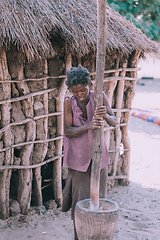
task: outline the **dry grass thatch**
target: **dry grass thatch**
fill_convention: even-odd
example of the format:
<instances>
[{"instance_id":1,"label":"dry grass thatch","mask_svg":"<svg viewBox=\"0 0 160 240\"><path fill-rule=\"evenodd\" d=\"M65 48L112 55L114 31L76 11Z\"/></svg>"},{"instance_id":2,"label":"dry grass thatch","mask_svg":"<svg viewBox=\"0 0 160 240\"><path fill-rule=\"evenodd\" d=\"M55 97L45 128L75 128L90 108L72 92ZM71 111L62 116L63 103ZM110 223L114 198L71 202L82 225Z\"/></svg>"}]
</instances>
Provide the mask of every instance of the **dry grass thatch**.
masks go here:
<instances>
[{"instance_id":1,"label":"dry grass thatch","mask_svg":"<svg viewBox=\"0 0 160 240\"><path fill-rule=\"evenodd\" d=\"M0 46L5 45L7 48L12 44L16 45L18 49L22 48L25 52L28 59L32 59L36 57L47 57L55 55L56 48L54 44L58 37L58 42L63 42L63 46L66 51L75 52L81 55L88 53L88 52L96 50L96 30L97 26L96 9L96 1L92 0L85 0L81 1L73 0L0 0ZM143 52L157 52L155 43L148 38L138 29L131 23L108 6L106 10L107 20L107 49L109 53L112 50L128 54L135 50L139 50ZM51 39L54 40L51 44Z\"/></svg>"}]
</instances>

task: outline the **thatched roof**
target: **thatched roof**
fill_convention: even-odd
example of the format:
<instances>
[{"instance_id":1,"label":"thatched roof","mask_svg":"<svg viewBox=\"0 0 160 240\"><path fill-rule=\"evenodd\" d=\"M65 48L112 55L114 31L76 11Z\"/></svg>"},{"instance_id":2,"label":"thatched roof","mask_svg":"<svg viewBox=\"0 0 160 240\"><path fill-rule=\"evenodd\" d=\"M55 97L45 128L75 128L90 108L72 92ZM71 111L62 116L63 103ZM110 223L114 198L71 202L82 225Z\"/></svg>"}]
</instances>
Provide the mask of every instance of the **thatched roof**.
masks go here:
<instances>
[{"instance_id":1,"label":"thatched roof","mask_svg":"<svg viewBox=\"0 0 160 240\"><path fill-rule=\"evenodd\" d=\"M6 48L13 44L17 46L18 49L24 49L28 59L32 59L39 56L44 57L54 56L56 51L55 42L63 42L63 46L66 51L70 51L82 55L96 50L96 43L97 39L96 35L97 23L97 16L96 18L97 10L96 1L92 0L84 0L80 1L74 0L0 0L0 46L6 46ZM112 50L128 54L135 50L139 50L143 52L156 52L157 50L154 42L148 38L138 29L131 23L108 6L106 10L107 20L107 51L113 51Z\"/></svg>"}]
</instances>

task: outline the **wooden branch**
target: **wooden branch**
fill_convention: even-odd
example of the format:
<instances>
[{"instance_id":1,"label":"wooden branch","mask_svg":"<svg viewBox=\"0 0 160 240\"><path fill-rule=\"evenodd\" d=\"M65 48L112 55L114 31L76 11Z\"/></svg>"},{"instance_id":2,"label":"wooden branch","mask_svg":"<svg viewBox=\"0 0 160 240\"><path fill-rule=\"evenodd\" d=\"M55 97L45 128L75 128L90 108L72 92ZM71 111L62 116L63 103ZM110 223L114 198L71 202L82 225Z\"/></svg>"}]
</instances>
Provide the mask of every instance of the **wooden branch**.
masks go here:
<instances>
[{"instance_id":1,"label":"wooden branch","mask_svg":"<svg viewBox=\"0 0 160 240\"><path fill-rule=\"evenodd\" d=\"M123 71L128 72L135 71L139 71L143 68L139 67L137 68L119 68L108 70L106 70L105 69L104 74L110 73L121 72ZM92 72L89 74L94 75L96 74L96 72Z\"/></svg>"},{"instance_id":2,"label":"wooden branch","mask_svg":"<svg viewBox=\"0 0 160 240\"><path fill-rule=\"evenodd\" d=\"M112 102L113 96L114 91L117 84L117 79L119 75L119 71L115 72L114 71L114 76L111 78L116 78L111 81L109 81L109 88L107 92L107 95L110 106L112 106ZM119 57L116 61L116 67L120 66L119 65L120 58L119 60Z\"/></svg>"},{"instance_id":3,"label":"wooden branch","mask_svg":"<svg viewBox=\"0 0 160 240\"><path fill-rule=\"evenodd\" d=\"M122 150L118 149L113 149L115 150L108 150L109 153L114 152L120 152ZM126 151L130 151L130 147L129 149L123 149L124 153Z\"/></svg>"},{"instance_id":4,"label":"wooden branch","mask_svg":"<svg viewBox=\"0 0 160 240\"><path fill-rule=\"evenodd\" d=\"M55 200L58 206L61 206L62 204L62 184L61 164L61 157L59 157L57 161L53 163L53 187ZM65 79L64 79L59 89L56 99L56 107L57 111L63 112L63 105L66 91L67 87L65 83ZM57 137L63 135L63 116L57 116L57 134L56 132ZM56 155L60 155L62 152L62 148L63 140L61 139L58 141L56 141ZM71 68L72 64L72 57L70 53L66 56L66 72Z\"/></svg>"},{"instance_id":5,"label":"wooden branch","mask_svg":"<svg viewBox=\"0 0 160 240\"><path fill-rule=\"evenodd\" d=\"M35 96L40 95L51 92L57 90L57 88L50 88L52 89L47 89L35 92L24 94L26 95L14 98L1 101L0 100L0 104L2 104L14 102L23 100L28 99Z\"/></svg>"},{"instance_id":6,"label":"wooden branch","mask_svg":"<svg viewBox=\"0 0 160 240\"><path fill-rule=\"evenodd\" d=\"M137 78L126 77L124 76L125 77L118 76L116 77L110 77L104 78L103 82L105 83L105 82L120 81L128 80L129 81L137 81ZM95 81L96 80L92 80L93 85Z\"/></svg>"},{"instance_id":7,"label":"wooden branch","mask_svg":"<svg viewBox=\"0 0 160 240\"><path fill-rule=\"evenodd\" d=\"M0 218L5 219L9 217L9 202L10 186L11 170L5 170L0 176ZM6 53L4 48L3 47L0 51L0 79L2 79L2 87L4 95L4 99L12 98L11 97L11 84L10 82L4 83L3 81L4 79L8 79L10 80L11 78L9 74L7 62ZM2 127L4 127L10 123L10 114L11 106L10 102L5 102L1 107L1 123ZM12 133L10 128L8 128L4 133L3 142L4 140L4 146L7 147L11 145L12 143ZM5 153L3 164L12 164L13 162L13 153L12 149L7 149Z\"/></svg>"},{"instance_id":8,"label":"wooden branch","mask_svg":"<svg viewBox=\"0 0 160 240\"><path fill-rule=\"evenodd\" d=\"M56 156L48 159L43 162L37 164L29 165L24 165L26 166L20 165L6 165L0 166L0 172L5 170L14 169L20 169L18 170L22 169L21 170L25 169L23 170L28 169L33 169L37 167L40 167L51 162L56 160L61 157L63 157L63 154Z\"/></svg>"},{"instance_id":9,"label":"wooden branch","mask_svg":"<svg viewBox=\"0 0 160 240\"><path fill-rule=\"evenodd\" d=\"M22 103L22 107L24 114L27 118L33 118L34 114L33 105L34 101L33 100L33 96L35 96L35 93L30 93L30 91L26 82L20 81L24 79L24 67L23 69L24 59L25 59L22 51L17 51L16 53L17 61L12 62L12 64L15 69L17 80L19 80L16 85L18 90L22 95L22 92L24 96L10 100L8 101L16 101L23 100ZM20 170L18 171L19 177L19 182L17 192L17 199L20 205L22 215L23 214L27 214L30 207L31 196L32 180L32 170L30 169L26 169L24 170ZM27 145L20 149L21 163L23 165L29 165L32 154L33 148L33 143ZM26 123L26 141L34 141L36 137L36 124L34 120L31 121Z\"/></svg>"},{"instance_id":10,"label":"wooden branch","mask_svg":"<svg viewBox=\"0 0 160 240\"><path fill-rule=\"evenodd\" d=\"M3 81L0 80L0 83L5 82L16 83L21 82L36 81L41 81L49 79L66 78L66 75L62 75L58 76L47 76L39 78L30 78L19 80L12 80L6 79Z\"/></svg>"},{"instance_id":11,"label":"wooden branch","mask_svg":"<svg viewBox=\"0 0 160 240\"><path fill-rule=\"evenodd\" d=\"M109 104L112 108L112 104L114 92L117 84L117 80L112 80L114 81L110 81L110 82L106 84L109 84L109 86L108 90L106 94L108 98ZM112 131L104 131L104 139L106 143L107 147L108 150L109 148L110 140L111 132ZM121 58L117 57L116 62L116 68L118 68L120 59ZM112 74L116 77L118 77L119 73L118 71L116 72L115 72Z\"/></svg>"},{"instance_id":12,"label":"wooden branch","mask_svg":"<svg viewBox=\"0 0 160 240\"><path fill-rule=\"evenodd\" d=\"M63 139L63 136L58 136L60 137L50 138L52 139L37 140L24 142L12 145L2 149L0 149L0 152L3 152L9 149L21 146L24 146L36 143L42 143L58 140Z\"/></svg>"},{"instance_id":13,"label":"wooden branch","mask_svg":"<svg viewBox=\"0 0 160 240\"><path fill-rule=\"evenodd\" d=\"M130 86L126 94L126 96L124 106L126 108L131 109L132 103L133 98L135 93L136 82L131 82ZM124 151L124 158L122 168L123 173L128 176L128 178L124 181L123 182L124 185L128 185L129 181L129 175L130 159L130 151L126 151L125 153ZM128 133L128 125L126 125L126 126L122 128L122 142L124 146L124 148L129 149L130 147L130 143ZM129 63L131 68L133 67L137 67L138 62L140 54L140 51L136 51L130 58L130 59ZM124 121L128 123L130 114L129 112L125 112L124 115ZM132 72L131 71L130 76L135 78L137 77L137 73L136 72Z\"/></svg>"},{"instance_id":14,"label":"wooden branch","mask_svg":"<svg viewBox=\"0 0 160 240\"><path fill-rule=\"evenodd\" d=\"M78 63L78 65L81 65L81 57L79 56L77 57Z\"/></svg>"},{"instance_id":15,"label":"wooden branch","mask_svg":"<svg viewBox=\"0 0 160 240\"><path fill-rule=\"evenodd\" d=\"M52 116L56 116L63 115L63 112L57 111L59 112L49 113L48 113L44 115L40 115L33 118L33 120L37 120L41 118L51 117Z\"/></svg>"},{"instance_id":16,"label":"wooden branch","mask_svg":"<svg viewBox=\"0 0 160 240\"><path fill-rule=\"evenodd\" d=\"M120 74L123 80L118 82L117 92L116 103L116 107L117 109L121 109L122 108L123 96L124 88L124 84L125 82L124 77L126 73L125 71L122 71L121 74ZM116 112L116 117L118 125L115 129L116 145L116 149L118 149L120 145L121 141L121 133L120 124L121 116L121 112ZM115 176L117 171L117 167L119 156L119 152L116 152L114 161L113 166L113 176ZM126 59L123 64L124 69L127 65L128 61Z\"/></svg>"},{"instance_id":17,"label":"wooden branch","mask_svg":"<svg viewBox=\"0 0 160 240\"><path fill-rule=\"evenodd\" d=\"M114 180L123 179L127 179L129 177L126 175L118 175L114 176L108 176L108 180Z\"/></svg>"},{"instance_id":18,"label":"wooden branch","mask_svg":"<svg viewBox=\"0 0 160 240\"><path fill-rule=\"evenodd\" d=\"M44 179L43 182L49 182L53 181L53 177L52 179Z\"/></svg>"},{"instance_id":19,"label":"wooden branch","mask_svg":"<svg viewBox=\"0 0 160 240\"><path fill-rule=\"evenodd\" d=\"M46 141L40 144L38 143L34 144L34 150L32 156L32 162L36 164L36 163L43 162L46 156L48 148L48 141L45 140L47 140L48 130L48 116L44 117L46 118L39 118L36 122L36 133L39 139L43 141L44 140ZM42 196L41 185L42 179L41 172L41 168L39 165L37 168L36 166L34 173L35 179L34 183L35 183L34 187L34 191L35 205L39 206L42 205ZM43 108L46 116L48 113L48 93L45 93L43 96ZM44 69L44 74L48 75L48 68L47 59L43 59L45 60L41 61L42 66ZM47 89L48 89L47 80L48 79L44 79L43 82L43 86L44 90Z\"/></svg>"},{"instance_id":20,"label":"wooden branch","mask_svg":"<svg viewBox=\"0 0 160 240\"><path fill-rule=\"evenodd\" d=\"M41 188L42 191L43 189L48 187L52 185L52 183L50 183L46 185L42 187Z\"/></svg>"},{"instance_id":21,"label":"wooden branch","mask_svg":"<svg viewBox=\"0 0 160 240\"><path fill-rule=\"evenodd\" d=\"M113 126L108 126L104 127L104 131L109 131L107 130L115 129L119 127L128 126L128 123L119 123L121 124L117 124L114 128Z\"/></svg>"},{"instance_id":22,"label":"wooden branch","mask_svg":"<svg viewBox=\"0 0 160 240\"><path fill-rule=\"evenodd\" d=\"M120 113L125 112L130 112L132 110L130 109L125 109L121 108L123 109L113 109L112 108L113 112L122 112Z\"/></svg>"},{"instance_id":23,"label":"wooden branch","mask_svg":"<svg viewBox=\"0 0 160 240\"><path fill-rule=\"evenodd\" d=\"M35 121L40 119L43 118L55 116L61 115L64 113L60 112L54 112L56 113L51 113L43 115L41 115L31 118L27 118L21 121L10 123L6 125L6 126L1 129L0 128L0 133L3 133L7 128L20 125L25 124L28 122L32 121L33 120Z\"/></svg>"},{"instance_id":24,"label":"wooden branch","mask_svg":"<svg viewBox=\"0 0 160 240\"><path fill-rule=\"evenodd\" d=\"M123 77L120 76L116 77L108 77L103 80L103 82L108 82L117 80L115 81L120 81L123 80L121 81L126 80L133 81L137 81L137 78L125 77L126 76Z\"/></svg>"}]
</instances>

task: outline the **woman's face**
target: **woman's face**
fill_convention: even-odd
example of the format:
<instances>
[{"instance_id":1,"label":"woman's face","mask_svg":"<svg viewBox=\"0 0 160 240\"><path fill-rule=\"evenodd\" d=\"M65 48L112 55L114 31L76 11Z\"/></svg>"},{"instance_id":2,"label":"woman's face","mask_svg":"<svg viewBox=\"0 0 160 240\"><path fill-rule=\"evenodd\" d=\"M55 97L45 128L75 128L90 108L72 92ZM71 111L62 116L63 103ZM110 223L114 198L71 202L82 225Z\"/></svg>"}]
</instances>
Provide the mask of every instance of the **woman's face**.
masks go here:
<instances>
[{"instance_id":1,"label":"woman's face","mask_svg":"<svg viewBox=\"0 0 160 240\"><path fill-rule=\"evenodd\" d=\"M72 93L76 98L78 100L82 102L84 102L88 99L89 95L89 87L88 85L78 84L79 85L72 86L70 89Z\"/></svg>"}]
</instances>

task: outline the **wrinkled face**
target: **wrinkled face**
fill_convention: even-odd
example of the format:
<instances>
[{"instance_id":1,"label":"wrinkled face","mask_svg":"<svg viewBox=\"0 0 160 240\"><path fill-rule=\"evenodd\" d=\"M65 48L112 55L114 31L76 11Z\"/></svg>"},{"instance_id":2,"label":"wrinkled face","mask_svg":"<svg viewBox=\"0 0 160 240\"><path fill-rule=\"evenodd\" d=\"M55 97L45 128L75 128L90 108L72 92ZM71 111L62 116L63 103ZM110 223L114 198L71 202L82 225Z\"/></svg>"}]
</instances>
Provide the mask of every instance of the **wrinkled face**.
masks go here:
<instances>
[{"instance_id":1,"label":"wrinkled face","mask_svg":"<svg viewBox=\"0 0 160 240\"><path fill-rule=\"evenodd\" d=\"M72 93L76 98L78 100L82 102L86 101L88 99L89 95L89 87L88 85L78 84L79 85L72 86L70 89L70 90Z\"/></svg>"}]
</instances>

